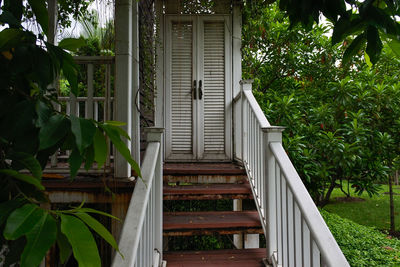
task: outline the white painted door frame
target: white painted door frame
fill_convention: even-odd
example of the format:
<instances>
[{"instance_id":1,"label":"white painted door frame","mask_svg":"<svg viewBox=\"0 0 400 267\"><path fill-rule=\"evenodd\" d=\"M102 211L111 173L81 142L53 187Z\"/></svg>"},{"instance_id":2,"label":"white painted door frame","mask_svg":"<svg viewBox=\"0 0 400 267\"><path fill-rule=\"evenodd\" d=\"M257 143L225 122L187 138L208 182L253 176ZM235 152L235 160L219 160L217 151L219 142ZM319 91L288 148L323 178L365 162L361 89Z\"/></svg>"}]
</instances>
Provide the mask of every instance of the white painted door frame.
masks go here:
<instances>
[{"instance_id":1,"label":"white painted door frame","mask_svg":"<svg viewBox=\"0 0 400 267\"><path fill-rule=\"evenodd\" d=\"M227 15L165 15L164 25L165 29L164 34L164 81L165 89L164 94L165 104L164 119L166 131L166 150L166 160L173 161L228 161L232 160L232 77L231 73L232 67L232 45L231 16ZM192 101L192 108L193 112L192 123L193 131L192 136L193 154L173 154L171 148L172 136L171 109L172 105L171 92L171 77L172 47L171 40L172 28L172 23L177 21L184 23L192 22L193 28L192 38L193 42L192 63L193 63L192 72L192 81L197 80L197 88L200 80L204 83L203 62L204 45L203 35L205 22L224 22L225 66L225 100L225 149L223 153L204 153L204 137L203 130L204 106L204 101Z\"/></svg>"}]
</instances>

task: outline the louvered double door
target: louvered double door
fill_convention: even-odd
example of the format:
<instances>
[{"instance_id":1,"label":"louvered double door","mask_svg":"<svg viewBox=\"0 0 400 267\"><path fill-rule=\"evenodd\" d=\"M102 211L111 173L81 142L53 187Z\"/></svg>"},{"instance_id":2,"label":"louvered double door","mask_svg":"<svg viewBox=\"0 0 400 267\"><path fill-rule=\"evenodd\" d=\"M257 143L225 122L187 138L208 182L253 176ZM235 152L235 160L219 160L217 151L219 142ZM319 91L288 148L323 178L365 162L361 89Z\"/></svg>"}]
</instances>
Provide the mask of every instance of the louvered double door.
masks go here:
<instances>
[{"instance_id":1,"label":"louvered double door","mask_svg":"<svg viewBox=\"0 0 400 267\"><path fill-rule=\"evenodd\" d=\"M230 76L230 32L228 26L228 17L214 16L182 16L178 18L172 17L166 17L167 36L165 45L166 63L165 68L166 80L166 160L199 161L230 160L231 135L231 123L228 103L231 97Z\"/></svg>"}]
</instances>

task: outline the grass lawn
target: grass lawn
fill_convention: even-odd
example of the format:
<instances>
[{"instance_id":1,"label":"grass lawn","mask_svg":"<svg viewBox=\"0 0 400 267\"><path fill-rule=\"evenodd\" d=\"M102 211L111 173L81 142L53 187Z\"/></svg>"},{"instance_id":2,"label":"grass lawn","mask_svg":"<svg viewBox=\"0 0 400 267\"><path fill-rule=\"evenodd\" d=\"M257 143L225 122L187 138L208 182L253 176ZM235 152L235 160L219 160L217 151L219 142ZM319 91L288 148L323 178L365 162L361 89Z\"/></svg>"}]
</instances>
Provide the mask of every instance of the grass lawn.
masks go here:
<instances>
[{"instance_id":1,"label":"grass lawn","mask_svg":"<svg viewBox=\"0 0 400 267\"><path fill-rule=\"evenodd\" d=\"M365 191L361 196L365 201L359 202L345 202L337 201L336 198L346 196L337 188L332 192L330 204L326 205L324 209L330 212L351 220L361 225L372 226L381 229L390 229L389 204L389 195L383 192L389 192L389 187L386 185L382 185L379 195L374 195L371 199ZM400 186L394 186L395 220L396 226L396 230L400 231ZM358 197L357 194L352 193L352 197Z\"/></svg>"}]
</instances>

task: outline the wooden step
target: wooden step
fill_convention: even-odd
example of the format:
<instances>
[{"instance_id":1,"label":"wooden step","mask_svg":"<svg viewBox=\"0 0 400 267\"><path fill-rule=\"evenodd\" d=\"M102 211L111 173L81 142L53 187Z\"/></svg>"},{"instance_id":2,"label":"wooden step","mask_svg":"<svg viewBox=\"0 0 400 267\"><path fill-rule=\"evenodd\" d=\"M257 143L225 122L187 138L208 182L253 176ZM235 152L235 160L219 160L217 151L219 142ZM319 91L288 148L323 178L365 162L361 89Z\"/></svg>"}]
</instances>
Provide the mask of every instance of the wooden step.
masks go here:
<instances>
[{"instance_id":1,"label":"wooden step","mask_svg":"<svg viewBox=\"0 0 400 267\"><path fill-rule=\"evenodd\" d=\"M177 186L171 185L164 185L164 200L205 200L228 199L249 199L253 198L250 186L247 182L246 184L208 184L186 185L181 185Z\"/></svg>"},{"instance_id":2,"label":"wooden step","mask_svg":"<svg viewBox=\"0 0 400 267\"><path fill-rule=\"evenodd\" d=\"M203 211L199 212L164 212L164 219L163 228L165 236L179 236L198 235L225 234L252 233L262 233L261 225L257 211Z\"/></svg>"},{"instance_id":3,"label":"wooden step","mask_svg":"<svg viewBox=\"0 0 400 267\"><path fill-rule=\"evenodd\" d=\"M165 163L163 169L165 175L224 175L245 175L246 173L244 168L235 163L202 163L197 162L195 163Z\"/></svg>"},{"instance_id":4,"label":"wooden step","mask_svg":"<svg viewBox=\"0 0 400 267\"><path fill-rule=\"evenodd\" d=\"M167 267L225 267L260 267L265 266L263 263L263 258L266 258L266 249L260 248L262 249L248 249L226 250L198 251L188 251L168 252L164 252L164 258L167 262Z\"/></svg>"},{"instance_id":5,"label":"wooden step","mask_svg":"<svg viewBox=\"0 0 400 267\"><path fill-rule=\"evenodd\" d=\"M232 162L228 163L204 163L195 162L191 163L165 163L163 169L164 177L164 182L169 183L171 182L190 183L242 183L246 182L247 178L245 169L237 164Z\"/></svg>"}]
</instances>

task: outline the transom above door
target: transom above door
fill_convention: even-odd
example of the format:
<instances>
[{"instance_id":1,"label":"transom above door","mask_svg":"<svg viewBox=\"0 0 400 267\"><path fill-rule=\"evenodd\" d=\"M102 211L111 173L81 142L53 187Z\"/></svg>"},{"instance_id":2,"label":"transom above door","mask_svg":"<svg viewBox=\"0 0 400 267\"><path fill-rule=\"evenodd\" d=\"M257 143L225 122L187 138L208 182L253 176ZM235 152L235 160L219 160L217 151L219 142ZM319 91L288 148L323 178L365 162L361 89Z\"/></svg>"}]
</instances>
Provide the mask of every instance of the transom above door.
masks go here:
<instances>
[{"instance_id":1,"label":"transom above door","mask_svg":"<svg viewBox=\"0 0 400 267\"><path fill-rule=\"evenodd\" d=\"M231 114L229 102L231 98L231 46L229 24L229 16L205 15L190 15L188 16L166 16L165 69L166 101L165 105L166 109L165 117L166 127L166 160L198 161L231 160Z\"/></svg>"}]
</instances>

